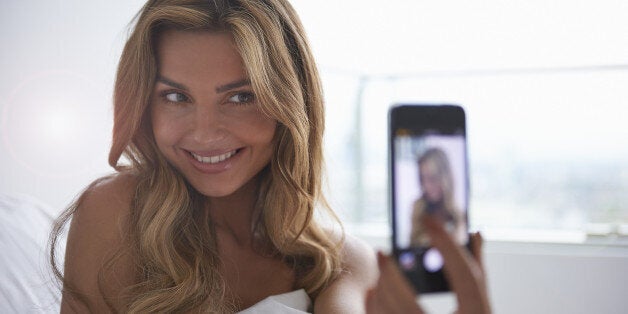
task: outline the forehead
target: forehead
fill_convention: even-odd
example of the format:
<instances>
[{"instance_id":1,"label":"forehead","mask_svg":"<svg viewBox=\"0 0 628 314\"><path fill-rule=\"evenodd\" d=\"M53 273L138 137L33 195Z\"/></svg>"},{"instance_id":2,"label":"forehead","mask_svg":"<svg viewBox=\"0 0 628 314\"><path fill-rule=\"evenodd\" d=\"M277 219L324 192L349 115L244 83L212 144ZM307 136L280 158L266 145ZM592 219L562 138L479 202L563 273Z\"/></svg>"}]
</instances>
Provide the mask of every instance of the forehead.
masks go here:
<instances>
[{"instance_id":1,"label":"forehead","mask_svg":"<svg viewBox=\"0 0 628 314\"><path fill-rule=\"evenodd\" d=\"M226 76L241 76L246 72L232 35L227 32L164 30L157 39L156 52L157 62L160 74L177 76L182 75L190 78L201 77L205 79L218 75Z\"/></svg>"}]
</instances>

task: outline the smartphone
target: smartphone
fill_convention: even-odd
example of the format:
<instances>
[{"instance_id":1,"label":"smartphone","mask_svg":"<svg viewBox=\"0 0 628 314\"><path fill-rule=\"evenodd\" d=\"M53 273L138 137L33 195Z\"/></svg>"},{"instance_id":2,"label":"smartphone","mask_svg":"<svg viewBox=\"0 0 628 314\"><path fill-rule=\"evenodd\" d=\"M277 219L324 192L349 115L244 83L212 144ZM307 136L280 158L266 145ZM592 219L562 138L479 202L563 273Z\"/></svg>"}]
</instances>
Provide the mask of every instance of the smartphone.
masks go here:
<instances>
[{"instance_id":1,"label":"smartphone","mask_svg":"<svg viewBox=\"0 0 628 314\"><path fill-rule=\"evenodd\" d=\"M469 247L468 224L468 195L469 191L467 159L465 113L462 107L454 105L401 104L391 107L389 114L389 178L392 231L392 250L400 268L419 293L445 292L450 290L443 271L443 259L440 253L430 245L430 240L420 222L422 215L433 215L442 220L447 230L461 246Z\"/></svg>"}]
</instances>

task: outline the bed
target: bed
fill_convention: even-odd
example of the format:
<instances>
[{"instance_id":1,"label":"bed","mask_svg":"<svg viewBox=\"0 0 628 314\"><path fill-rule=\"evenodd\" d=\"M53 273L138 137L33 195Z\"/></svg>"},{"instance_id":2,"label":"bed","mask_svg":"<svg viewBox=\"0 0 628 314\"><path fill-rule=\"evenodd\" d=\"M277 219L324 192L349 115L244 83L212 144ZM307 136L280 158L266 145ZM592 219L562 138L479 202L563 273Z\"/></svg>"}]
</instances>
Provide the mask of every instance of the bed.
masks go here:
<instances>
[{"instance_id":1,"label":"bed","mask_svg":"<svg viewBox=\"0 0 628 314\"><path fill-rule=\"evenodd\" d=\"M7 195L0 193L0 253L0 313L59 313L60 291L55 283L48 261L47 244L48 236L55 213L52 208L31 197L23 195Z\"/></svg>"}]
</instances>

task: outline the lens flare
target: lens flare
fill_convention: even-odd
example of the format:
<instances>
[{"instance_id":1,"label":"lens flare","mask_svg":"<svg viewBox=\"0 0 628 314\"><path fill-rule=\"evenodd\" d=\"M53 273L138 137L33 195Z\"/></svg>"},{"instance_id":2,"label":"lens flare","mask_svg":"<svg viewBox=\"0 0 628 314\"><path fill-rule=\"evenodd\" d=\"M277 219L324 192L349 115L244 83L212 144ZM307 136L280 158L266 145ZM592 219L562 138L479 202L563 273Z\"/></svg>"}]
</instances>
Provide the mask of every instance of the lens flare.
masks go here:
<instances>
[{"instance_id":1,"label":"lens flare","mask_svg":"<svg viewBox=\"0 0 628 314\"><path fill-rule=\"evenodd\" d=\"M105 160L98 160L93 156L105 156L108 145L108 132L111 119L103 94L89 79L76 73L58 71L41 73L22 82L11 94L2 112L2 123L0 127L4 149L22 166L36 175L51 177L65 177L79 174Z\"/></svg>"}]
</instances>

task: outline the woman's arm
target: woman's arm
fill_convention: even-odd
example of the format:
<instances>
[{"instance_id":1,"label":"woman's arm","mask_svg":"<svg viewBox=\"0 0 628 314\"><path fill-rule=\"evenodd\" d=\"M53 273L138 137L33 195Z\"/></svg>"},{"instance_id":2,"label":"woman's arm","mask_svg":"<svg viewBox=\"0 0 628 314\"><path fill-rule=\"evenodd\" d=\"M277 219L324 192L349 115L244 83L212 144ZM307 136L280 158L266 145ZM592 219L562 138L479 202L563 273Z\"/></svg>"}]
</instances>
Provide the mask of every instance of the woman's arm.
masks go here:
<instances>
[{"instance_id":1,"label":"woman's arm","mask_svg":"<svg viewBox=\"0 0 628 314\"><path fill-rule=\"evenodd\" d=\"M133 284L134 275L132 269L132 260L124 249L127 247L123 233L126 229L126 223L131 201L135 187L135 179L130 175L119 174L102 181L89 188L81 198L72 219L67 241L64 268L65 281L61 306L61 313L104 313L112 312L105 299L109 300L114 309L120 310L122 305L119 293L123 288ZM105 265L117 253L123 253L109 269L102 272L103 280L99 284L99 276Z\"/></svg>"},{"instance_id":2,"label":"woman's arm","mask_svg":"<svg viewBox=\"0 0 628 314\"><path fill-rule=\"evenodd\" d=\"M366 296L367 290L377 283L378 273L378 268L375 254L369 246L360 240L349 235L346 235L342 251L342 255L344 270L334 282L320 293L314 302L314 313L365 313Z\"/></svg>"}]
</instances>

